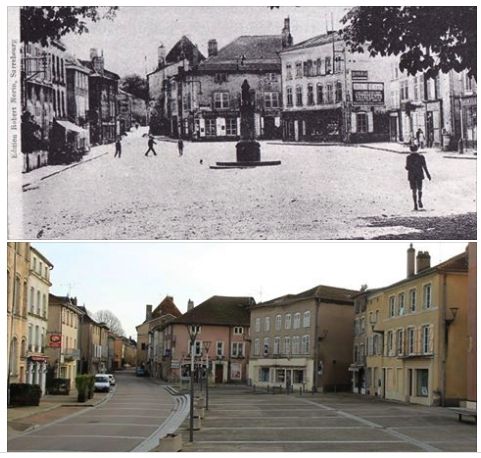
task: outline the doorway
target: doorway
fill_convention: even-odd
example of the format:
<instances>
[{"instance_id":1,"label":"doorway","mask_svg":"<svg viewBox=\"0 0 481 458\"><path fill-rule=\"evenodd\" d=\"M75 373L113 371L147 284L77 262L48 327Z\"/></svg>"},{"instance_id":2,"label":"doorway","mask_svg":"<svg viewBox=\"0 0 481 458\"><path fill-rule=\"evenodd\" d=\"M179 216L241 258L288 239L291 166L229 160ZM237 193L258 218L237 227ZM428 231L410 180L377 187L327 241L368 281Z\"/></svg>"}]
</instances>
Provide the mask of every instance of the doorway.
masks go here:
<instances>
[{"instance_id":1,"label":"doorway","mask_svg":"<svg viewBox=\"0 0 481 458\"><path fill-rule=\"evenodd\" d=\"M215 367L215 383L222 383L223 381L223 365L219 364L216 364Z\"/></svg>"}]
</instances>

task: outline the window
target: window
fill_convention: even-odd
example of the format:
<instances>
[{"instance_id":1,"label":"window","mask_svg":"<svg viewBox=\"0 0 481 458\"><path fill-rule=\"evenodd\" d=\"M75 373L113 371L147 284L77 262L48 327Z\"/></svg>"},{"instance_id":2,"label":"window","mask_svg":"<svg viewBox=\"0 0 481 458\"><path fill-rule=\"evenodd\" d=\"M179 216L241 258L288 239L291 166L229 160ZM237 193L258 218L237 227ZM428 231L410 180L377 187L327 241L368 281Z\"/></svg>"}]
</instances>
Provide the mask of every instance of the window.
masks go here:
<instances>
[{"instance_id":1,"label":"window","mask_svg":"<svg viewBox=\"0 0 481 458\"><path fill-rule=\"evenodd\" d=\"M392 296L390 297L389 298L389 317L394 317L395 315L395 298L396 297Z\"/></svg>"},{"instance_id":2,"label":"window","mask_svg":"<svg viewBox=\"0 0 481 458\"><path fill-rule=\"evenodd\" d=\"M416 395L420 397L427 397L428 395L428 390L429 370L427 369L416 369Z\"/></svg>"},{"instance_id":3,"label":"window","mask_svg":"<svg viewBox=\"0 0 481 458\"><path fill-rule=\"evenodd\" d=\"M256 332L260 332L260 318L256 318L255 323L255 330Z\"/></svg>"},{"instance_id":4,"label":"window","mask_svg":"<svg viewBox=\"0 0 481 458\"><path fill-rule=\"evenodd\" d=\"M278 314L276 317L275 328L277 331L281 329L282 323L282 315Z\"/></svg>"},{"instance_id":5,"label":"window","mask_svg":"<svg viewBox=\"0 0 481 458\"><path fill-rule=\"evenodd\" d=\"M286 64L286 78L287 80L291 80L292 78L292 65L290 64Z\"/></svg>"},{"instance_id":6,"label":"window","mask_svg":"<svg viewBox=\"0 0 481 458\"><path fill-rule=\"evenodd\" d=\"M259 338L256 338L254 341L254 355L257 356L260 354L260 343Z\"/></svg>"},{"instance_id":7,"label":"window","mask_svg":"<svg viewBox=\"0 0 481 458\"><path fill-rule=\"evenodd\" d=\"M296 65L296 78L301 78L303 76L302 73L302 62L297 62Z\"/></svg>"},{"instance_id":8,"label":"window","mask_svg":"<svg viewBox=\"0 0 481 458\"><path fill-rule=\"evenodd\" d=\"M227 80L227 74L225 73L216 73L214 76L214 82L219 83L226 82Z\"/></svg>"},{"instance_id":9,"label":"window","mask_svg":"<svg viewBox=\"0 0 481 458\"><path fill-rule=\"evenodd\" d=\"M299 350L300 350L299 346L300 340L299 336L294 336L292 339L292 354L296 355L299 354Z\"/></svg>"},{"instance_id":10,"label":"window","mask_svg":"<svg viewBox=\"0 0 481 458\"><path fill-rule=\"evenodd\" d=\"M270 330L270 317L265 317L264 322L264 330L267 332L271 331Z\"/></svg>"},{"instance_id":11,"label":"window","mask_svg":"<svg viewBox=\"0 0 481 458\"><path fill-rule=\"evenodd\" d=\"M37 325L35 326L34 341L34 351L37 352L40 350L40 339L39 326Z\"/></svg>"},{"instance_id":12,"label":"window","mask_svg":"<svg viewBox=\"0 0 481 458\"><path fill-rule=\"evenodd\" d=\"M265 338L264 339L264 344L263 353L264 355L268 355L269 353L269 338L267 337Z\"/></svg>"},{"instance_id":13,"label":"window","mask_svg":"<svg viewBox=\"0 0 481 458\"><path fill-rule=\"evenodd\" d=\"M422 353L427 354L431 353L430 337L431 339L430 327L429 325L426 325L422 326Z\"/></svg>"},{"instance_id":14,"label":"window","mask_svg":"<svg viewBox=\"0 0 481 458\"><path fill-rule=\"evenodd\" d=\"M299 329L300 327L300 319L301 315L300 313L296 313L294 316L293 328L295 329Z\"/></svg>"},{"instance_id":15,"label":"window","mask_svg":"<svg viewBox=\"0 0 481 458\"><path fill-rule=\"evenodd\" d=\"M393 348L393 333L392 331L388 331L387 338L387 356L392 356Z\"/></svg>"},{"instance_id":16,"label":"window","mask_svg":"<svg viewBox=\"0 0 481 458\"><path fill-rule=\"evenodd\" d=\"M341 71L341 64L342 60L341 57L337 56L339 57L335 57L334 62L334 73L340 73Z\"/></svg>"},{"instance_id":17,"label":"window","mask_svg":"<svg viewBox=\"0 0 481 458\"><path fill-rule=\"evenodd\" d=\"M278 355L280 352L280 337L276 336L274 339L273 354Z\"/></svg>"},{"instance_id":18,"label":"window","mask_svg":"<svg viewBox=\"0 0 481 458\"><path fill-rule=\"evenodd\" d=\"M288 337L284 337L284 353L288 356L290 355L291 351L291 345L290 337L286 336Z\"/></svg>"},{"instance_id":19,"label":"window","mask_svg":"<svg viewBox=\"0 0 481 458\"><path fill-rule=\"evenodd\" d=\"M244 331L243 327L234 327L234 335L243 335Z\"/></svg>"},{"instance_id":20,"label":"window","mask_svg":"<svg viewBox=\"0 0 481 458\"><path fill-rule=\"evenodd\" d=\"M380 335L376 334L374 334L373 339L373 354L376 355L380 355L381 353L382 343Z\"/></svg>"},{"instance_id":21,"label":"window","mask_svg":"<svg viewBox=\"0 0 481 458\"><path fill-rule=\"evenodd\" d=\"M296 89L296 106L302 106L303 104L303 99L302 88L301 86L297 86Z\"/></svg>"},{"instance_id":22,"label":"window","mask_svg":"<svg viewBox=\"0 0 481 458\"><path fill-rule=\"evenodd\" d=\"M304 383L304 370L294 369L293 372L293 383Z\"/></svg>"},{"instance_id":23,"label":"window","mask_svg":"<svg viewBox=\"0 0 481 458\"><path fill-rule=\"evenodd\" d=\"M430 309L432 304L432 295L431 284L425 284L423 288L423 305L425 309Z\"/></svg>"},{"instance_id":24,"label":"window","mask_svg":"<svg viewBox=\"0 0 481 458\"><path fill-rule=\"evenodd\" d=\"M31 287L30 290L30 312L33 313L34 313L34 303L35 291L33 287Z\"/></svg>"},{"instance_id":25,"label":"window","mask_svg":"<svg viewBox=\"0 0 481 458\"><path fill-rule=\"evenodd\" d=\"M190 327L190 331L195 334L199 335L201 331L201 326L197 325L191 325Z\"/></svg>"},{"instance_id":26,"label":"window","mask_svg":"<svg viewBox=\"0 0 481 458\"><path fill-rule=\"evenodd\" d=\"M305 354L309 354L309 335L306 335L302 337L302 353Z\"/></svg>"},{"instance_id":27,"label":"window","mask_svg":"<svg viewBox=\"0 0 481 458\"><path fill-rule=\"evenodd\" d=\"M261 367L259 370L259 381L262 382L269 382L269 372L270 372L268 367Z\"/></svg>"},{"instance_id":28,"label":"window","mask_svg":"<svg viewBox=\"0 0 481 458\"><path fill-rule=\"evenodd\" d=\"M475 83L474 82L474 78L468 76L468 72L465 72L464 77L464 91L470 93L474 92Z\"/></svg>"},{"instance_id":29,"label":"window","mask_svg":"<svg viewBox=\"0 0 481 458\"><path fill-rule=\"evenodd\" d=\"M47 298L45 294L43 294L42 308L43 308L42 314L44 318L47 316Z\"/></svg>"},{"instance_id":30,"label":"window","mask_svg":"<svg viewBox=\"0 0 481 458\"><path fill-rule=\"evenodd\" d=\"M310 105L314 105L314 94L313 85L311 84L310 83L307 87L307 104Z\"/></svg>"},{"instance_id":31,"label":"window","mask_svg":"<svg viewBox=\"0 0 481 458\"><path fill-rule=\"evenodd\" d=\"M320 105L324 103L324 99L323 86L322 84L317 84L317 104Z\"/></svg>"},{"instance_id":32,"label":"window","mask_svg":"<svg viewBox=\"0 0 481 458\"><path fill-rule=\"evenodd\" d=\"M33 325L31 324L29 324L28 329L28 351L32 351L33 349Z\"/></svg>"},{"instance_id":33,"label":"window","mask_svg":"<svg viewBox=\"0 0 481 458\"><path fill-rule=\"evenodd\" d=\"M291 314L289 313L285 315L285 328L286 330L291 328Z\"/></svg>"},{"instance_id":34,"label":"window","mask_svg":"<svg viewBox=\"0 0 481 458\"><path fill-rule=\"evenodd\" d=\"M326 74L330 74L332 71L331 61L331 57L329 56L328 55L325 59L325 72Z\"/></svg>"},{"instance_id":35,"label":"window","mask_svg":"<svg viewBox=\"0 0 481 458\"><path fill-rule=\"evenodd\" d=\"M237 134L237 118L227 118L226 121L226 135L229 136L236 136Z\"/></svg>"},{"instance_id":36,"label":"window","mask_svg":"<svg viewBox=\"0 0 481 458\"><path fill-rule=\"evenodd\" d=\"M218 357L222 357L224 354L224 342L222 341L217 341L216 344L216 356Z\"/></svg>"},{"instance_id":37,"label":"window","mask_svg":"<svg viewBox=\"0 0 481 458\"><path fill-rule=\"evenodd\" d=\"M244 356L244 343L242 342L232 342L231 347L231 356L233 357L237 357L239 358Z\"/></svg>"},{"instance_id":38,"label":"window","mask_svg":"<svg viewBox=\"0 0 481 458\"><path fill-rule=\"evenodd\" d=\"M409 89L408 80L404 80L400 82L400 92L401 100L408 100L409 98Z\"/></svg>"},{"instance_id":39,"label":"window","mask_svg":"<svg viewBox=\"0 0 481 458\"><path fill-rule=\"evenodd\" d=\"M264 100L265 108L278 108L279 106L279 93L277 92L265 92L264 95Z\"/></svg>"},{"instance_id":40,"label":"window","mask_svg":"<svg viewBox=\"0 0 481 458\"><path fill-rule=\"evenodd\" d=\"M403 340L404 334L404 333L402 329L398 329L396 332L396 336L397 352L398 355L402 355L403 354L404 342L404 338Z\"/></svg>"},{"instance_id":41,"label":"window","mask_svg":"<svg viewBox=\"0 0 481 458\"><path fill-rule=\"evenodd\" d=\"M411 289L409 292L409 307L411 312L415 312L416 310L416 291L415 289Z\"/></svg>"},{"instance_id":42,"label":"window","mask_svg":"<svg viewBox=\"0 0 481 458\"><path fill-rule=\"evenodd\" d=\"M15 314L19 314L20 312L20 307L21 287L21 283L20 278L16 275L15 282L15 292L13 309L13 313Z\"/></svg>"},{"instance_id":43,"label":"window","mask_svg":"<svg viewBox=\"0 0 481 458\"><path fill-rule=\"evenodd\" d=\"M32 270L36 272L37 268L37 258L35 257L33 257L33 268Z\"/></svg>"},{"instance_id":44,"label":"window","mask_svg":"<svg viewBox=\"0 0 481 458\"><path fill-rule=\"evenodd\" d=\"M303 317L303 328L310 327L310 311L305 311Z\"/></svg>"},{"instance_id":45,"label":"window","mask_svg":"<svg viewBox=\"0 0 481 458\"><path fill-rule=\"evenodd\" d=\"M342 101L342 83L338 81L337 83L336 81L335 98L335 102L338 103Z\"/></svg>"},{"instance_id":46,"label":"window","mask_svg":"<svg viewBox=\"0 0 481 458\"><path fill-rule=\"evenodd\" d=\"M320 76L322 73L322 59L320 58L318 58L316 62L316 75Z\"/></svg>"},{"instance_id":47,"label":"window","mask_svg":"<svg viewBox=\"0 0 481 458\"><path fill-rule=\"evenodd\" d=\"M217 109L224 109L229 108L229 93L225 92L215 92L214 95L214 108Z\"/></svg>"},{"instance_id":48,"label":"window","mask_svg":"<svg viewBox=\"0 0 481 458\"><path fill-rule=\"evenodd\" d=\"M41 311L41 294L39 290L37 290L37 299L36 304L37 302L36 313L38 315L40 315Z\"/></svg>"},{"instance_id":49,"label":"window","mask_svg":"<svg viewBox=\"0 0 481 458\"><path fill-rule=\"evenodd\" d=\"M43 269L43 264L40 260L39 264L39 268L38 272L41 276Z\"/></svg>"},{"instance_id":50,"label":"window","mask_svg":"<svg viewBox=\"0 0 481 458\"><path fill-rule=\"evenodd\" d=\"M287 87L286 90L286 98L287 96L286 104L288 107L292 107L293 105L293 98L292 89L291 87Z\"/></svg>"},{"instance_id":51,"label":"window","mask_svg":"<svg viewBox=\"0 0 481 458\"><path fill-rule=\"evenodd\" d=\"M275 381L278 383L284 383L285 379L285 369L276 369L275 374Z\"/></svg>"},{"instance_id":52,"label":"window","mask_svg":"<svg viewBox=\"0 0 481 458\"><path fill-rule=\"evenodd\" d=\"M333 95L333 85L329 83L326 87L326 103L331 104L334 102Z\"/></svg>"},{"instance_id":53,"label":"window","mask_svg":"<svg viewBox=\"0 0 481 458\"><path fill-rule=\"evenodd\" d=\"M206 120L205 118L205 126L206 136L216 136L216 120L207 118Z\"/></svg>"},{"instance_id":54,"label":"window","mask_svg":"<svg viewBox=\"0 0 481 458\"><path fill-rule=\"evenodd\" d=\"M409 327L407 331L407 351L410 355L415 353L415 330L413 327Z\"/></svg>"},{"instance_id":55,"label":"window","mask_svg":"<svg viewBox=\"0 0 481 458\"><path fill-rule=\"evenodd\" d=\"M366 113L357 113L356 117L357 131L359 133L367 133L368 131L368 117Z\"/></svg>"},{"instance_id":56,"label":"window","mask_svg":"<svg viewBox=\"0 0 481 458\"><path fill-rule=\"evenodd\" d=\"M400 316L404 315L404 300L405 296L404 293L400 293L398 297L398 313Z\"/></svg>"}]
</instances>

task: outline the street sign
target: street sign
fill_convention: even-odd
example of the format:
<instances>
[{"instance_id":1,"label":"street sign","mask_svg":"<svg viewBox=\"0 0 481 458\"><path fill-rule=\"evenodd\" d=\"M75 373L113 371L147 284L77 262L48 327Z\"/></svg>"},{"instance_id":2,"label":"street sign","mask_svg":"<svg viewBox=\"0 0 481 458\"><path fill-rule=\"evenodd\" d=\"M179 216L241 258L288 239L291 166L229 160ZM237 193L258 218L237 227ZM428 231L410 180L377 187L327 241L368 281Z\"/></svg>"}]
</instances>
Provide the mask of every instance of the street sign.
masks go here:
<instances>
[{"instance_id":1,"label":"street sign","mask_svg":"<svg viewBox=\"0 0 481 458\"><path fill-rule=\"evenodd\" d=\"M172 360L171 363L171 367L172 369L176 369L180 368L180 361L176 360Z\"/></svg>"}]
</instances>

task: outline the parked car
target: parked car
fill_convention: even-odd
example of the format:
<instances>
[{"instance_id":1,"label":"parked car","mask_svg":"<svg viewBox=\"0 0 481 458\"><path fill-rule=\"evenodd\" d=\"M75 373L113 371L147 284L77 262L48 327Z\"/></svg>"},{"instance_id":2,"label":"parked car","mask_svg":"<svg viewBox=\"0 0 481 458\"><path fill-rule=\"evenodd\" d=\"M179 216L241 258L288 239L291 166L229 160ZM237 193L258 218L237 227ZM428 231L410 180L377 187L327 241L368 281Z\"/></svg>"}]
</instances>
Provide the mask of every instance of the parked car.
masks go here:
<instances>
[{"instance_id":1,"label":"parked car","mask_svg":"<svg viewBox=\"0 0 481 458\"><path fill-rule=\"evenodd\" d=\"M95 380L94 387L95 391L109 392L110 390L110 382L109 378L107 374L96 374L95 376Z\"/></svg>"},{"instance_id":2,"label":"parked car","mask_svg":"<svg viewBox=\"0 0 481 458\"><path fill-rule=\"evenodd\" d=\"M136 370L136 376L145 376L145 369L141 367L137 367Z\"/></svg>"},{"instance_id":3,"label":"parked car","mask_svg":"<svg viewBox=\"0 0 481 458\"><path fill-rule=\"evenodd\" d=\"M116 384L116 381L113 375L111 374L105 374L109 379L110 385L112 386Z\"/></svg>"}]
</instances>

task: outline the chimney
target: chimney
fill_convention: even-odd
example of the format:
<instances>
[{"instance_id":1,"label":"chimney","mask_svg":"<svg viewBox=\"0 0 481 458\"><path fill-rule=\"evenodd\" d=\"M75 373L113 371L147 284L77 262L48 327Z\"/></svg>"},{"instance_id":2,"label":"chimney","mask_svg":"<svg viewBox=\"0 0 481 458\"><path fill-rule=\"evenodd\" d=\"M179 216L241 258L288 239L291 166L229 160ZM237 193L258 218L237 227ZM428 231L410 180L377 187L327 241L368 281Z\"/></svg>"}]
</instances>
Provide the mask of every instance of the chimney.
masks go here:
<instances>
[{"instance_id":1,"label":"chimney","mask_svg":"<svg viewBox=\"0 0 481 458\"><path fill-rule=\"evenodd\" d=\"M99 55L98 49L94 48L90 48L90 56L93 68L95 72L103 75L104 71L104 63L103 50L101 51L101 55Z\"/></svg>"},{"instance_id":2,"label":"chimney","mask_svg":"<svg viewBox=\"0 0 481 458\"><path fill-rule=\"evenodd\" d=\"M193 50L192 62L192 66L195 70L198 66L199 62L199 53L198 49L196 45L194 45Z\"/></svg>"},{"instance_id":3,"label":"chimney","mask_svg":"<svg viewBox=\"0 0 481 458\"><path fill-rule=\"evenodd\" d=\"M158 67L160 68L164 66L165 62L166 55L164 46L165 45L161 44L160 45L158 48Z\"/></svg>"},{"instance_id":4,"label":"chimney","mask_svg":"<svg viewBox=\"0 0 481 458\"><path fill-rule=\"evenodd\" d=\"M290 32L290 18L288 17L284 19L284 27L281 34L282 36L282 47L285 48L292 46L293 42L293 38Z\"/></svg>"},{"instance_id":5,"label":"chimney","mask_svg":"<svg viewBox=\"0 0 481 458\"><path fill-rule=\"evenodd\" d=\"M187 310L189 311L193 309L194 307L194 303L190 298L188 301L188 306Z\"/></svg>"},{"instance_id":6,"label":"chimney","mask_svg":"<svg viewBox=\"0 0 481 458\"><path fill-rule=\"evenodd\" d=\"M407 251L407 277L409 278L415 275L415 251L412 244L410 244L410 246L408 250Z\"/></svg>"},{"instance_id":7,"label":"chimney","mask_svg":"<svg viewBox=\"0 0 481 458\"><path fill-rule=\"evenodd\" d=\"M98 58L98 52L97 48L91 48L90 51L90 60L93 61L97 56Z\"/></svg>"},{"instance_id":8,"label":"chimney","mask_svg":"<svg viewBox=\"0 0 481 458\"><path fill-rule=\"evenodd\" d=\"M146 305L146 321L148 321L152 319L152 312L153 306L151 305Z\"/></svg>"},{"instance_id":9,"label":"chimney","mask_svg":"<svg viewBox=\"0 0 481 458\"><path fill-rule=\"evenodd\" d=\"M430 257L429 252L425 251L426 252L420 251L419 251L416 258L417 266L417 273L419 273L425 270L430 268Z\"/></svg>"},{"instance_id":10,"label":"chimney","mask_svg":"<svg viewBox=\"0 0 481 458\"><path fill-rule=\"evenodd\" d=\"M217 41L216 39L212 39L208 41L208 57L215 56L217 55L218 51Z\"/></svg>"}]
</instances>

